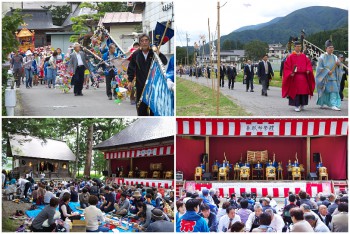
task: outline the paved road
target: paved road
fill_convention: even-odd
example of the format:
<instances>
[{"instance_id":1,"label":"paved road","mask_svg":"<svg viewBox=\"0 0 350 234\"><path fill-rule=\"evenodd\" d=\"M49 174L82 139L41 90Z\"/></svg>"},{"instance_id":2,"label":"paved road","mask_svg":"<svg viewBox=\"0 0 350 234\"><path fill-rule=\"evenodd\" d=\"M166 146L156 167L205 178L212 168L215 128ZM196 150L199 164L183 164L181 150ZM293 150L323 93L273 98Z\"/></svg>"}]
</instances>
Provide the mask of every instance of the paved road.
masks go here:
<instances>
[{"instance_id":1,"label":"paved road","mask_svg":"<svg viewBox=\"0 0 350 234\"><path fill-rule=\"evenodd\" d=\"M317 94L309 100L309 104L304 111L299 112L295 112L293 107L288 105L288 99L281 98L281 88L275 87L270 87L270 90L268 90L268 97L261 96L261 85L257 84L254 84L254 92L246 92L246 86L239 82L235 82L235 86L234 90L228 90L228 82L229 81L225 80L225 87L221 88L221 93L229 97L237 104L246 110L246 112L250 113L254 116L344 116L348 117L348 99L343 99L341 111L334 111L330 109L320 109L320 107L316 105L317 98ZM183 78L211 88L212 86L212 81L207 79L208 78L201 77L197 79L195 77L183 76L181 77Z\"/></svg>"},{"instance_id":2,"label":"paved road","mask_svg":"<svg viewBox=\"0 0 350 234\"><path fill-rule=\"evenodd\" d=\"M32 89L26 89L25 85L21 85L19 89L17 89L17 97L19 97L19 101L15 110L15 115L18 116L24 115L25 116L92 116L90 117L99 116L137 116L135 105L131 105L129 99L124 100L119 104L115 103L114 100L108 100L105 91L105 85L103 82L98 89L89 88L87 91L84 87L83 92L84 96L74 96L72 88L66 95L59 89L50 89L43 85L34 86Z\"/></svg>"}]
</instances>

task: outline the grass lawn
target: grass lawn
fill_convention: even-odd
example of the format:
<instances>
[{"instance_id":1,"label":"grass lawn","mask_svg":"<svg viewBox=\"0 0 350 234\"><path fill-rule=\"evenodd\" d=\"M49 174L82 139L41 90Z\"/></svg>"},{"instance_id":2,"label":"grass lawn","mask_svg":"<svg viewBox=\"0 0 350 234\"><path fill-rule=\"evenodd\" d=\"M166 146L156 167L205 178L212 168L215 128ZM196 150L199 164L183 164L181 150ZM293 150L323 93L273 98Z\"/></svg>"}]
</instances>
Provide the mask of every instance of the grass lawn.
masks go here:
<instances>
[{"instance_id":1,"label":"grass lawn","mask_svg":"<svg viewBox=\"0 0 350 234\"><path fill-rule=\"evenodd\" d=\"M206 87L184 79L177 77L176 84L176 112L177 116L216 116L216 97L214 101L213 99L212 90ZM245 116L249 115L249 114L227 97L221 94L220 97L220 102L219 116Z\"/></svg>"}]
</instances>

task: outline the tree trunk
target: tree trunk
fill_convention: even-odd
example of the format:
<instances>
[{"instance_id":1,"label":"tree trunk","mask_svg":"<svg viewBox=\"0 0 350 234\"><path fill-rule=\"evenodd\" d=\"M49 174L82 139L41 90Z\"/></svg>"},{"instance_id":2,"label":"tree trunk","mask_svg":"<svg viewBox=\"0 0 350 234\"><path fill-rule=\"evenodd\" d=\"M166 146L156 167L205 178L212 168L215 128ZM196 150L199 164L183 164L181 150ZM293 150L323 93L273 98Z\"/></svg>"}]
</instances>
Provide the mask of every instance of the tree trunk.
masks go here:
<instances>
[{"instance_id":1,"label":"tree trunk","mask_svg":"<svg viewBox=\"0 0 350 234\"><path fill-rule=\"evenodd\" d=\"M93 134L94 127L92 123L88 128L87 141L86 159L85 162L84 176L86 177L90 177L91 168L92 152Z\"/></svg>"},{"instance_id":2,"label":"tree trunk","mask_svg":"<svg viewBox=\"0 0 350 234\"><path fill-rule=\"evenodd\" d=\"M80 146L79 142L80 132L79 123L77 123L77 130L76 147L77 147L76 150L76 159L74 168L73 173L73 178L75 179L77 175L77 173L79 173L78 163L79 163Z\"/></svg>"}]
</instances>

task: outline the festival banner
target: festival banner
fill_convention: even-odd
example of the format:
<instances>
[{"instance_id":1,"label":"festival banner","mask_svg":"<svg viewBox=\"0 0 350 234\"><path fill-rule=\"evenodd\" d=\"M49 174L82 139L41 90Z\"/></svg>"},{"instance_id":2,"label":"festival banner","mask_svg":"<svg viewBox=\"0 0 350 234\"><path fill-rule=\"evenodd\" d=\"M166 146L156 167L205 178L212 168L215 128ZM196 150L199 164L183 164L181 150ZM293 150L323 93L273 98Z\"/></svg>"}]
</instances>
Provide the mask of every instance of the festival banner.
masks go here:
<instances>
[{"instance_id":1,"label":"festival banner","mask_svg":"<svg viewBox=\"0 0 350 234\"><path fill-rule=\"evenodd\" d=\"M164 39L163 37L162 45L163 45L169 41L174 35L174 30L170 28L166 28L166 26L158 22L157 23L154 33L154 43L157 47L158 46L163 36L163 35L165 31Z\"/></svg>"},{"instance_id":2,"label":"festival banner","mask_svg":"<svg viewBox=\"0 0 350 234\"><path fill-rule=\"evenodd\" d=\"M157 59L154 59L152 63L148 77L146 82L144 91L142 97L142 101L148 105L156 117L157 116L174 116L174 95L172 91L168 89L167 83L167 79L162 71L159 63Z\"/></svg>"},{"instance_id":3,"label":"festival banner","mask_svg":"<svg viewBox=\"0 0 350 234\"><path fill-rule=\"evenodd\" d=\"M177 135L222 136L343 136L348 134L348 120L345 118L309 119L292 119L288 118L284 119L235 119L191 118L177 118Z\"/></svg>"}]
</instances>

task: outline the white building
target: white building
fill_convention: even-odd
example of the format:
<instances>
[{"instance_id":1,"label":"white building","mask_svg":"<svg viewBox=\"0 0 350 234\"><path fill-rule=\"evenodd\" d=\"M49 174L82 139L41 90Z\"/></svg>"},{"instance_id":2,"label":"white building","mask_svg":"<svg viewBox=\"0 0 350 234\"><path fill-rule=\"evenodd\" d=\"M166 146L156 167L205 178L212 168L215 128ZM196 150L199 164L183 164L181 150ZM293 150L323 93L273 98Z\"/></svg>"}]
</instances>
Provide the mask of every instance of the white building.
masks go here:
<instances>
[{"instance_id":1,"label":"white building","mask_svg":"<svg viewBox=\"0 0 350 234\"><path fill-rule=\"evenodd\" d=\"M133 13L142 13L142 26L143 32L149 35L152 39L153 44L153 32L155 29L157 22L163 23L165 25L167 21L170 21L170 28L174 30L174 9L173 2L135 2L133 8ZM171 40L162 46L160 51L168 57L174 54L174 50L175 40L173 37Z\"/></svg>"},{"instance_id":2,"label":"white building","mask_svg":"<svg viewBox=\"0 0 350 234\"><path fill-rule=\"evenodd\" d=\"M268 55L269 59L270 62L273 63L280 64L282 59L284 58L284 54L285 54L286 47L281 44L282 43L279 43L275 44L270 44L268 45L269 49Z\"/></svg>"},{"instance_id":3,"label":"white building","mask_svg":"<svg viewBox=\"0 0 350 234\"><path fill-rule=\"evenodd\" d=\"M126 52L130 49L135 40L135 35L137 35L137 30L138 26L142 23L142 14L136 14L129 12L111 12L105 14L103 18L101 18L99 25L103 24L104 26L109 32L112 37L121 48Z\"/></svg>"}]
</instances>

